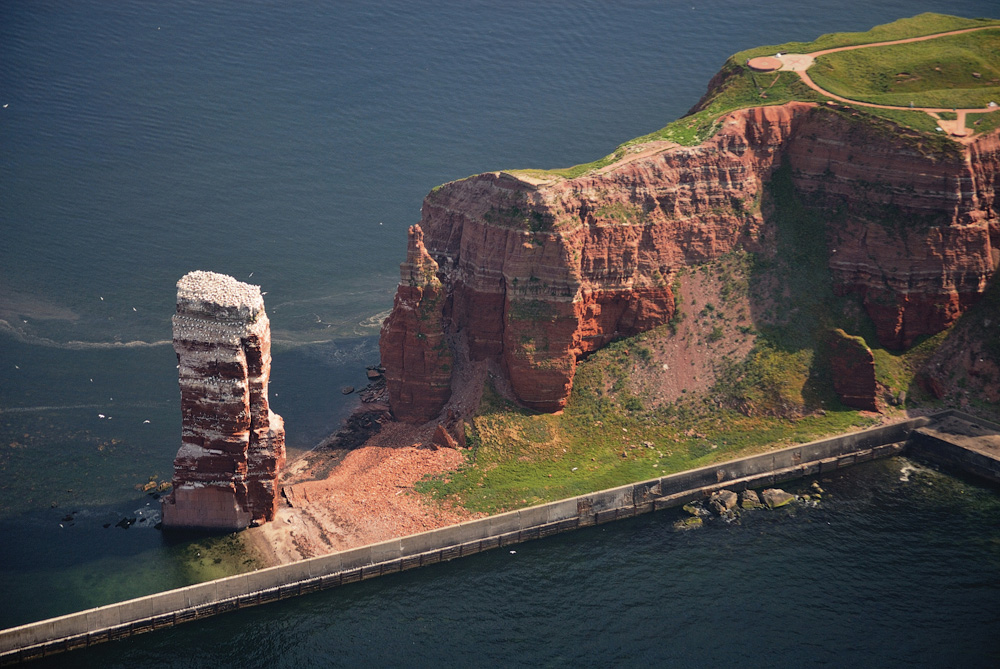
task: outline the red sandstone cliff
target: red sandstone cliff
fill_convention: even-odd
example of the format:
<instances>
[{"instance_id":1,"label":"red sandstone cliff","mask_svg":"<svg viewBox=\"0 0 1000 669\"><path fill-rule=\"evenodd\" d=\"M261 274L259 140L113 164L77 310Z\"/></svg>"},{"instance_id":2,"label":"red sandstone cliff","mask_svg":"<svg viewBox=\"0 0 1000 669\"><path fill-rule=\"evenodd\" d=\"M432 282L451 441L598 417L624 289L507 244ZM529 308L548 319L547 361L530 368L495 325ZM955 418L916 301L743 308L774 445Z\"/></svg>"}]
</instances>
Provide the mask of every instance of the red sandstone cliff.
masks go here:
<instances>
[{"instance_id":1,"label":"red sandstone cliff","mask_svg":"<svg viewBox=\"0 0 1000 669\"><path fill-rule=\"evenodd\" d=\"M432 259L424 245L422 228L418 225L410 227L407 260L401 264L401 279L395 298L393 310L382 326L380 341L380 353L383 360L392 360L385 373L390 396L390 404L397 418L405 421L422 422L436 415L443 407L450 395L451 365L451 350L445 338L443 312L445 305L443 286L438 276L439 264Z\"/></svg>"},{"instance_id":2,"label":"red sandstone cliff","mask_svg":"<svg viewBox=\"0 0 1000 669\"><path fill-rule=\"evenodd\" d=\"M711 260L741 244L756 247L767 222L760 208L762 185L781 162L791 165L795 186L810 203L833 211L828 227L830 266L838 292L859 292L884 346L906 347L918 336L946 328L981 294L994 269L1000 229L993 206L1000 170L1000 134L948 152L930 151L919 138L844 113L802 102L730 112L716 135L697 147L683 147L662 142L632 147L626 157L607 167L570 180L538 173L487 173L445 185L426 196L418 232L411 231L410 250L394 308L382 331L382 352L395 416L412 422L432 419L447 401L450 366L439 364L447 338L463 338L472 360L494 360L504 371L516 396L525 405L545 412L561 409L569 395L577 360L615 338L633 334L666 322L674 312L672 277L684 266Z\"/></svg>"},{"instance_id":3,"label":"red sandstone cliff","mask_svg":"<svg viewBox=\"0 0 1000 669\"><path fill-rule=\"evenodd\" d=\"M268 408L268 385L270 369L270 329L259 287L241 283L230 277L209 272L191 272L178 282L177 311L173 319L174 347L178 357L182 416L182 444L174 461L173 492L162 501L164 527L215 530L240 530L255 522L273 520L277 505L276 477L285 460L283 419Z\"/></svg>"}]
</instances>

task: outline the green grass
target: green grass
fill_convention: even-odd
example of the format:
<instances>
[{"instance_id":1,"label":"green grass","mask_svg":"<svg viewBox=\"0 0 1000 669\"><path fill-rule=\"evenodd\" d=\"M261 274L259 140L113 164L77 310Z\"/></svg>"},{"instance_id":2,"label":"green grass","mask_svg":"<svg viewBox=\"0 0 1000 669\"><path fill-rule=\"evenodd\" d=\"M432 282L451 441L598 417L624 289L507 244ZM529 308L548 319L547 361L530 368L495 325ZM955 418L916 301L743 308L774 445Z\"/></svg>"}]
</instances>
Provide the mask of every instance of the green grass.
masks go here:
<instances>
[{"instance_id":1,"label":"green grass","mask_svg":"<svg viewBox=\"0 0 1000 669\"><path fill-rule=\"evenodd\" d=\"M772 55L777 52L808 53L838 47L896 40L933 34L961 29L993 25L1000 25L1000 20L989 18L966 18L934 13L925 13L876 26L867 31L861 32L827 33L810 42L788 42L780 45L755 47L735 54L731 59L741 63L750 58L761 56Z\"/></svg>"},{"instance_id":2,"label":"green grass","mask_svg":"<svg viewBox=\"0 0 1000 669\"><path fill-rule=\"evenodd\" d=\"M967 126L979 133L987 133L1000 128L1000 110L991 113L981 114L968 114L966 122ZM996 101L1000 104L1000 99Z\"/></svg>"},{"instance_id":3,"label":"green grass","mask_svg":"<svg viewBox=\"0 0 1000 669\"><path fill-rule=\"evenodd\" d=\"M756 73L742 66L730 63L723 69L724 83L701 100L699 110L674 122L655 132L631 140L622 146L631 146L659 140L666 140L688 146L697 145L712 136L719 127L719 118L729 112L745 108L783 104L791 100L813 101L817 102L829 99L804 85L796 73L784 72L766 74Z\"/></svg>"},{"instance_id":4,"label":"green grass","mask_svg":"<svg viewBox=\"0 0 1000 669\"><path fill-rule=\"evenodd\" d=\"M990 100L1000 99L1000 28L950 36L921 42L839 52L819 57L809 71L811 77L818 85L831 92L850 99L884 105L930 107L984 108Z\"/></svg>"},{"instance_id":5,"label":"green grass","mask_svg":"<svg viewBox=\"0 0 1000 669\"><path fill-rule=\"evenodd\" d=\"M633 147L653 141L668 141L687 146L697 145L714 135L720 126L720 117L735 110L752 107L783 104L794 100L820 102L829 99L804 85L796 74L790 72L768 73L754 73L745 66L747 60L757 56L774 54L778 51L806 53L824 49L920 36L964 28L994 25L1000 26L1000 19L971 19L931 13L924 14L875 27L867 32L826 34L811 42L789 42L781 45L757 47L732 55L714 80L714 85L689 114L656 131L621 144L611 153L597 160L566 168L510 170L515 174L542 179L562 178L571 179L610 165L624 158ZM925 133L935 134L936 122L925 113L887 110L869 110L871 115L889 119L900 125ZM962 36L941 39L955 42L951 49L967 54L971 47L983 69L995 60L997 49L991 48L990 39L995 31L982 31L989 35L982 38L957 39ZM987 93L988 73L983 71L977 92L960 88L953 89L949 95L968 95L970 100ZM981 122L977 130L992 128L993 119ZM943 106L956 106L965 97L946 97L954 102ZM925 43L932 51L940 40L933 40ZM900 105L908 107L910 100L908 96ZM862 49L852 53L864 54L868 49ZM922 99L931 99L929 90Z\"/></svg>"},{"instance_id":6,"label":"green grass","mask_svg":"<svg viewBox=\"0 0 1000 669\"><path fill-rule=\"evenodd\" d=\"M675 408L646 412L633 396L625 394L606 395L601 389L604 373L615 366L615 352L604 350L580 365L570 404L562 415L536 414L507 403L488 390L479 414L472 422L466 463L457 471L418 482L415 490L438 499L447 499L472 511L496 513L661 476L779 447L871 425L873 421L853 411L833 411L796 420L773 417L748 417L731 410Z\"/></svg>"}]
</instances>

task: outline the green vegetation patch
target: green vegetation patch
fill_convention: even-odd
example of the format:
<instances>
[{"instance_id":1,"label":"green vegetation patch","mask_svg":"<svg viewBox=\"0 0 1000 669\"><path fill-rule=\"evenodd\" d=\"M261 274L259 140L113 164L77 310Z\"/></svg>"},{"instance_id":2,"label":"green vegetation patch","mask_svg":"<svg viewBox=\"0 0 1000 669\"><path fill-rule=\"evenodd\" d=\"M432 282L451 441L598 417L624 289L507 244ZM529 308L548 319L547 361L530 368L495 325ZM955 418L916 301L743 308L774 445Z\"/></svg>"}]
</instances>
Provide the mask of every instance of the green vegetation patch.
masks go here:
<instances>
[{"instance_id":1,"label":"green vegetation patch","mask_svg":"<svg viewBox=\"0 0 1000 669\"><path fill-rule=\"evenodd\" d=\"M532 299L511 299L508 314L509 321L542 321L549 322L553 321L558 317L558 313L551 301Z\"/></svg>"},{"instance_id":2,"label":"green vegetation patch","mask_svg":"<svg viewBox=\"0 0 1000 669\"><path fill-rule=\"evenodd\" d=\"M717 78L722 78L722 84L713 88L699 103L697 111L676 121L657 131L630 141L622 146L631 146L659 140L665 140L688 146L696 145L711 137L719 129L719 118L725 114L739 109L782 104L792 100L820 102L829 98L806 86L798 75L792 72L756 73L731 59Z\"/></svg>"},{"instance_id":3,"label":"green vegetation patch","mask_svg":"<svg viewBox=\"0 0 1000 669\"><path fill-rule=\"evenodd\" d=\"M648 214L642 207L638 206L621 203L608 203L598 208L595 213L595 217L610 222L625 225L641 225L648 224L650 220Z\"/></svg>"},{"instance_id":4,"label":"green vegetation patch","mask_svg":"<svg viewBox=\"0 0 1000 669\"><path fill-rule=\"evenodd\" d=\"M1000 25L1000 20L987 18L966 18L929 12L873 27L869 31L833 33L824 34L811 42L788 42L780 45L755 47L735 54L732 59L740 63L754 57L773 55L777 52L808 53L833 48L897 40L934 34L956 30L994 25Z\"/></svg>"},{"instance_id":5,"label":"green vegetation patch","mask_svg":"<svg viewBox=\"0 0 1000 669\"><path fill-rule=\"evenodd\" d=\"M847 98L871 103L906 107L912 105L922 107L985 108L990 101L1000 100L1000 27L938 38L926 41L845 51L820 56L809 70L810 76L818 85L831 92Z\"/></svg>"},{"instance_id":6,"label":"green vegetation patch","mask_svg":"<svg viewBox=\"0 0 1000 669\"><path fill-rule=\"evenodd\" d=\"M999 111L983 114L968 114L966 118L966 126L978 133L988 133L1000 128L1000 109ZM1000 104L1000 100L997 100L998 104Z\"/></svg>"},{"instance_id":7,"label":"green vegetation patch","mask_svg":"<svg viewBox=\"0 0 1000 669\"><path fill-rule=\"evenodd\" d=\"M480 412L470 426L467 460L460 470L420 481L415 490L438 499L447 499L475 512L497 513L644 480L795 443L802 443L824 436L871 425L874 421L853 411L834 411L797 420L774 417L748 417L733 411L668 406L663 410L645 411L640 400L623 392L607 393L604 389L604 375L621 351L602 350L580 365L570 403L562 415L536 414L506 402L488 388Z\"/></svg>"},{"instance_id":8,"label":"green vegetation patch","mask_svg":"<svg viewBox=\"0 0 1000 669\"><path fill-rule=\"evenodd\" d=\"M550 214L532 209L526 204L504 207L495 207L484 213L483 218L492 225L502 227L526 230L533 232L539 232L551 229L555 218Z\"/></svg>"}]
</instances>

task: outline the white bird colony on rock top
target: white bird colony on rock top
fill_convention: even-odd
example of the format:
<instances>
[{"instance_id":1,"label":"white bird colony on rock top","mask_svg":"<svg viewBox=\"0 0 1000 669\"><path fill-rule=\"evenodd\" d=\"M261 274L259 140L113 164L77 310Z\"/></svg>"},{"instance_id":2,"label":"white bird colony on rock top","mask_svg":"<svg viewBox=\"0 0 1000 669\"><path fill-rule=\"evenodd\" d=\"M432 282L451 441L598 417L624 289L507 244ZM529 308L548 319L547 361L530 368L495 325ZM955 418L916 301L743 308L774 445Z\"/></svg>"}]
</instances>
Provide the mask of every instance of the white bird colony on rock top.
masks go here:
<instances>
[{"instance_id":1,"label":"white bird colony on rock top","mask_svg":"<svg viewBox=\"0 0 1000 669\"><path fill-rule=\"evenodd\" d=\"M179 302L188 302L193 306L199 304L214 304L224 307L242 309L247 309L251 315L258 315L264 308L263 298L259 286L243 283L230 276L206 271L193 271L182 277L177 284Z\"/></svg>"}]
</instances>

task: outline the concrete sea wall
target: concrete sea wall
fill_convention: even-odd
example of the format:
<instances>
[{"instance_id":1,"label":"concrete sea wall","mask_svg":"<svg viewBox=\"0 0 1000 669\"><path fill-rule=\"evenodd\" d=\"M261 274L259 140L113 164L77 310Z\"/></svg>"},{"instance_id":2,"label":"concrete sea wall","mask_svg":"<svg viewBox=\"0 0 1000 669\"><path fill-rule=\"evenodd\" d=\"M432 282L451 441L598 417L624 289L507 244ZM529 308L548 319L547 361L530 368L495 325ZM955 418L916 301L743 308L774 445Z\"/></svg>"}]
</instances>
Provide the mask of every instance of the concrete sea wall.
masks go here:
<instances>
[{"instance_id":1,"label":"concrete sea wall","mask_svg":"<svg viewBox=\"0 0 1000 669\"><path fill-rule=\"evenodd\" d=\"M955 412L945 412L932 417L924 417L720 463L701 468L472 521L345 551L146 596L0 631L0 663L7 664L79 648L222 613L452 559L686 503L724 488L738 491L750 487L763 487L806 476L825 473L862 462L899 453L911 433Z\"/></svg>"}]
</instances>

